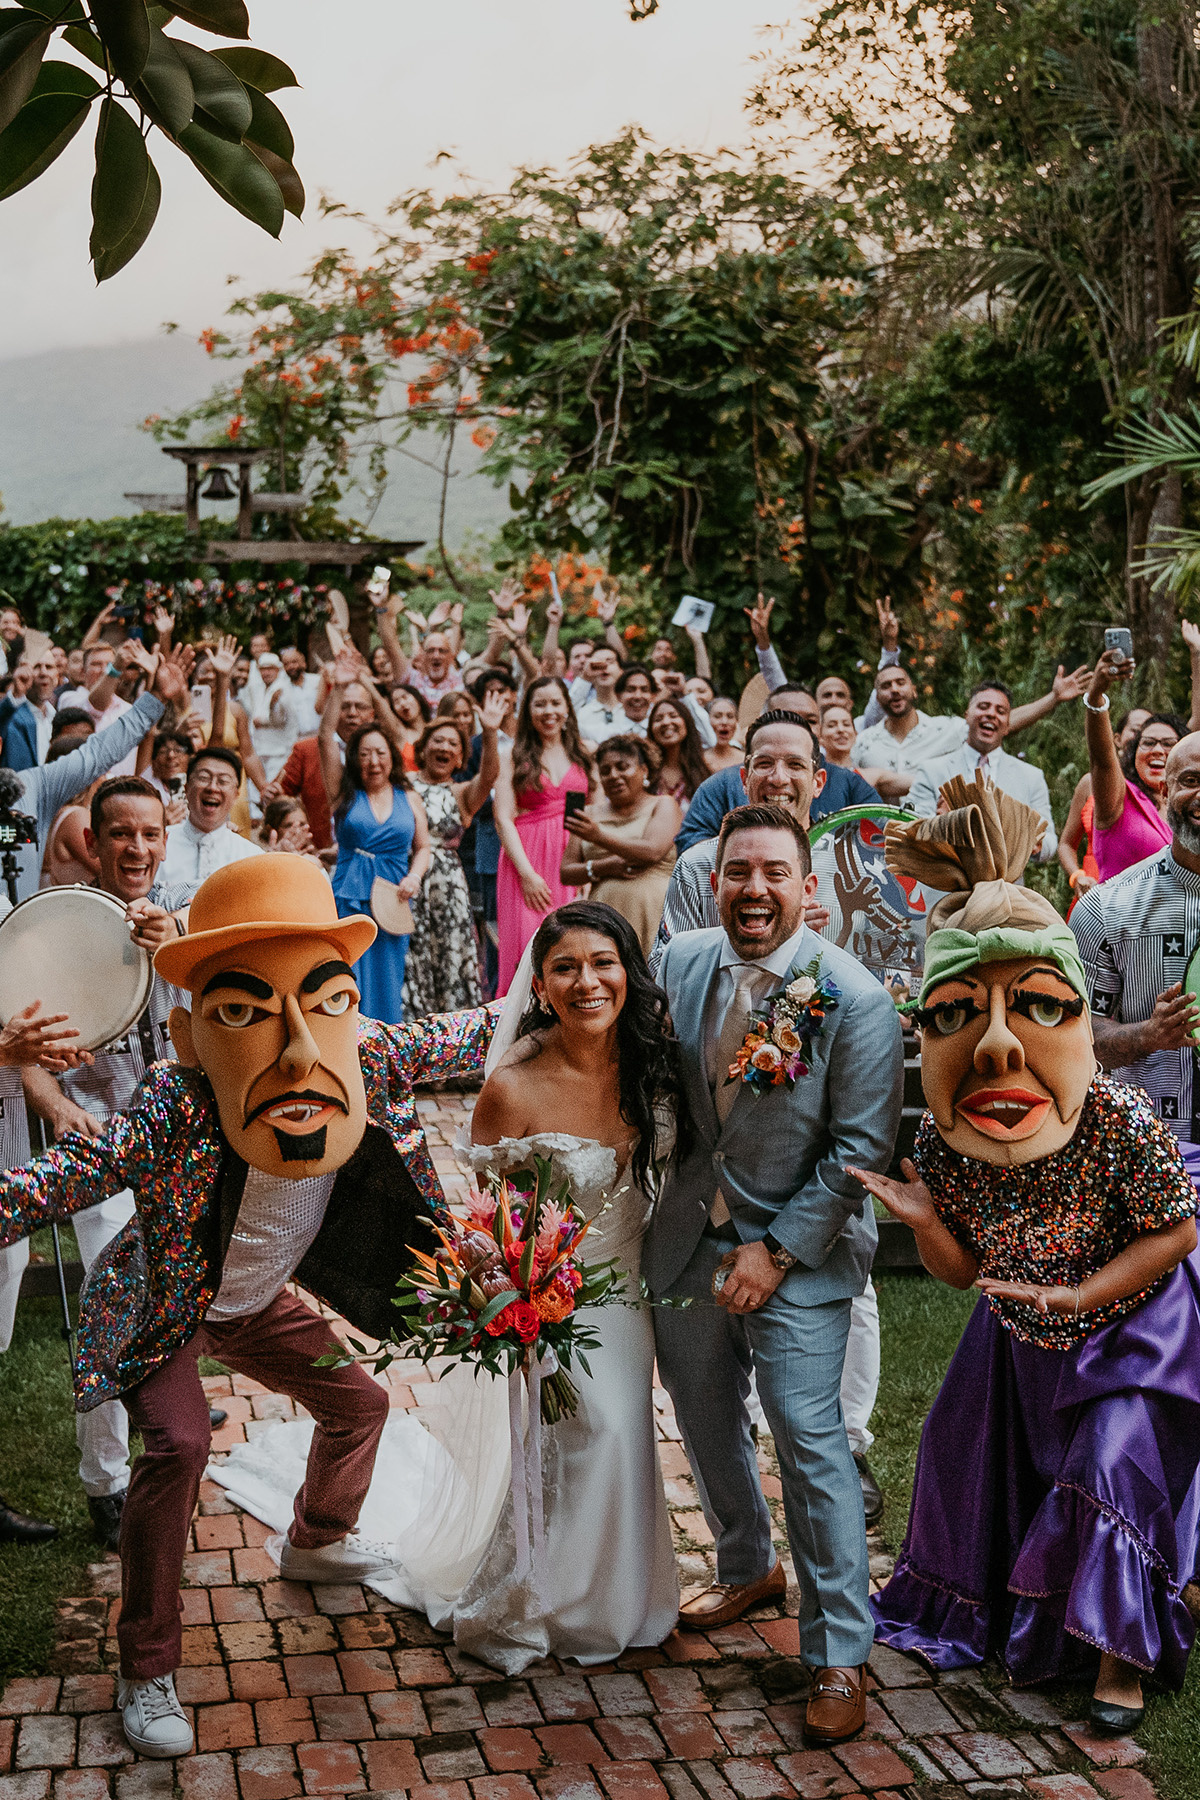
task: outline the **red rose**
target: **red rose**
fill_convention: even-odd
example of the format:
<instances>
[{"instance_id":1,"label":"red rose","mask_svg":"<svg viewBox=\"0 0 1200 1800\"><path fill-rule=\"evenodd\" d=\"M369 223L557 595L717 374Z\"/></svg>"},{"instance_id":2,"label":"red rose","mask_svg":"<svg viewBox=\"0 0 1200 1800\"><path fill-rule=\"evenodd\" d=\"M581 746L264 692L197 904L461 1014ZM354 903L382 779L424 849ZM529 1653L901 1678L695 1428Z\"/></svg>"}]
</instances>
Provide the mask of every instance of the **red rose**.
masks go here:
<instances>
[{"instance_id":1,"label":"red rose","mask_svg":"<svg viewBox=\"0 0 1200 1800\"><path fill-rule=\"evenodd\" d=\"M485 1328L490 1335L499 1336L511 1328L520 1342L527 1344L536 1340L541 1328L541 1320L535 1308L526 1300L522 1299L510 1304Z\"/></svg>"}]
</instances>

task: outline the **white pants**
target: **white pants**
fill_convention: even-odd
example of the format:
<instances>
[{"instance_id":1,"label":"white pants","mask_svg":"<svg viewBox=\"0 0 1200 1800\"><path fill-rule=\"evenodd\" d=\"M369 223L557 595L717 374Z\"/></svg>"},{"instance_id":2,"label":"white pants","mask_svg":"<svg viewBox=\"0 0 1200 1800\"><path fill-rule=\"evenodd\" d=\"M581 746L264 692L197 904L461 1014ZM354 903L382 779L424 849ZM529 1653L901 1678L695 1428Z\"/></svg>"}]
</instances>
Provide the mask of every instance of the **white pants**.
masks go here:
<instances>
[{"instance_id":1,"label":"white pants","mask_svg":"<svg viewBox=\"0 0 1200 1800\"><path fill-rule=\"evenodd\" d=\"M847 1437L853 1454L865 1453L874 1442L869 1423L877 1395L880 1372L880 1343L877 1295L869 1278L864 1294L852 1300L850 1326L840 1390L840 1397ZM747 1403L751 1419L761 1430L767 1426L753 1377Z\"/></svg>"},{"instance_id":2,"label":"white pants","mask_svg":"<svg viewBox=\"0 0 1200 1800\"><path fill-rule=\"evenodd\" d=\"M128 1452L128 1419L123 1404L115 1399L76 1417L76 1432L80 1455L80 1480L89 1498L122 1493L129 1483ZM134 1214L133 1195L129 1190L78 1213L72 1219L86 1277L96 1259ZM9 1349L22 1276L30 1257L27 1239L0 1250L0 1352Z\"/></svg>"}]
</instances>

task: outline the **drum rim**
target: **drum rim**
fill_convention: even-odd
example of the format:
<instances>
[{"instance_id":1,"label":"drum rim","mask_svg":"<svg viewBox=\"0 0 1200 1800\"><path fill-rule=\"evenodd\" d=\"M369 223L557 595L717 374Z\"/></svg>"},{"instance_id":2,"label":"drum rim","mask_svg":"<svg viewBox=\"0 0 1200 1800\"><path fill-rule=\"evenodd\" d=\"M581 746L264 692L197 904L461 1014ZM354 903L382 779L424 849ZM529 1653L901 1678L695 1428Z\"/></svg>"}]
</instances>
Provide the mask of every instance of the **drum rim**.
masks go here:
<instances>
[{"instance_id":1,"label":"drum rim","mask_svg":"<svg viewBox=\"0 0 1200 1800\"><path fill-rule=\"evenodd\" d=\"M125 918L125 903L97 886L83 883L65 883L38 890L17 903L0 921L0 934L19 912L37 902L68 894L88 896L90 900L99 900ZM136 1009L118 1028L99 1040L91 1041L81 1038L74 1041L74 1048L91 1052L99 1050L127 1035L143 1012L152 994L155 975L152 956L143 947L135 945L143 960L143 971L138 986L139 999ZM9 1021L0 1016L0 1026Z\"/></svg>"}]
</instances>

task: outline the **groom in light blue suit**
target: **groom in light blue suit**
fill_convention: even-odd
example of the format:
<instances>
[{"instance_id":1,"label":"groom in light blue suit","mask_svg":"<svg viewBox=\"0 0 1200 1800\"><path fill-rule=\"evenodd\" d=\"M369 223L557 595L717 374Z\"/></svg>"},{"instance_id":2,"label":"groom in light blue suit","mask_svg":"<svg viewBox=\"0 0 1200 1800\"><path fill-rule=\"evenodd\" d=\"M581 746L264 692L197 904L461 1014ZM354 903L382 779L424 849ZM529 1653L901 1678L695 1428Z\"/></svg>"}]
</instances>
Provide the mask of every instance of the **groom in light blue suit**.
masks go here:
<instances>
[{"instance_id":1,"label":"groom in light blue suit","mask_svg":"<svg viewBox=\"0 0 1200 1800\"><path fill-rule=\"evenodd\" d=\"M655 1297L690 1297L690 1307L654 1309L658 1360L716 1543L718 1582L682 1608L680 1624L700 1629L728 1622L756 1603L783 1593L745 1402L753 1369L779 1461L789 1542L800 1592L800 1654L815 1675L805 1731L814 1742L840 1742L861 1728L865 1714L865 1666L873 1640L866 1541L858 1474L847 1441L838 1397L852 1301L865 1288L877 1239L873 1209L845 1165L885 1171L891 1159L902 1104L903 1058L899 1021L889 995L850 955L812 933L803 923L804 901L815 885L804 828L777 806L736 808L723 822L713 880L722 928L683 933L670 942L658 971L679 1040L692 1132L657 1204L643 1249L642 1270ZM839 995L810 1048L807 1073L759 1094L728 1073L753 1011L809 972Z\"/></svg>"}]
</instances>

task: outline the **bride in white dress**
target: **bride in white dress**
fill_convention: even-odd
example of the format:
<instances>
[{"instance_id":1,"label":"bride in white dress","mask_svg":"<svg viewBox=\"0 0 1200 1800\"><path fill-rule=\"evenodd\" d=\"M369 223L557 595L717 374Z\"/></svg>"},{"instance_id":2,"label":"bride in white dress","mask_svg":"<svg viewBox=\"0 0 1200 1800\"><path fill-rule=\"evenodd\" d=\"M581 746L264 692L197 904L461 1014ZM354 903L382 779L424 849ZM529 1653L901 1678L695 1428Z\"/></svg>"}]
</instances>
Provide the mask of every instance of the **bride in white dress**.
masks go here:
<instances>
[{"instance_id":1,"label":"bride in white dress","mask_svg":"<svg viewBox=\"0 0 1200 1800\"><path fill-rule=\"evenodd\" d=\"M534 1578L518 1579L511 1498L507 1384L458 1365L436 1384L421 1383L419 1417L395 1411L385 1431L358 1531L389 1545L396 1576L370 1584L400 1603L419 1608L463 1650L511 1675L549 1654L595 1664L664 1640L676 1623L679 1587L656 1448L652 1400L653 1332L647 1307L634 1303L598 1308L587 1319L602 1341L587 1353L591 1374L573 1365L578 1413L542 1430L545 1552ZM574 902L547 916L531 944L533 1004L520 1016L519 972L461 1157L474 1171L529 1169L535 1154L549 1157L592 1224L584 1249L587 1262L616 1259L631 1303L637 1300L641 1242L651 1203L654 1166L671 1148L662 1122L678 1105L674 1052L661 996L650 981L636 936L619 914L597 902ZM209 1471L241 1506L281 1530L288 1524L312 1425L288 1422L268 1430Z\"/></svg>"}]
</instances>

